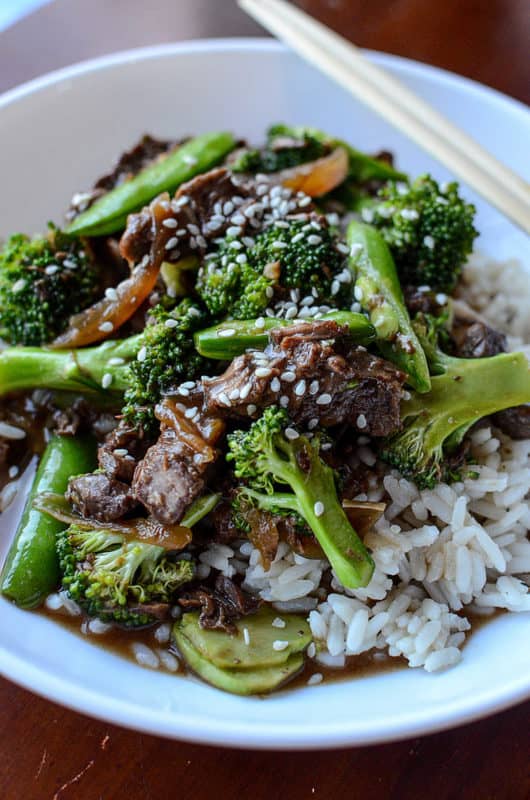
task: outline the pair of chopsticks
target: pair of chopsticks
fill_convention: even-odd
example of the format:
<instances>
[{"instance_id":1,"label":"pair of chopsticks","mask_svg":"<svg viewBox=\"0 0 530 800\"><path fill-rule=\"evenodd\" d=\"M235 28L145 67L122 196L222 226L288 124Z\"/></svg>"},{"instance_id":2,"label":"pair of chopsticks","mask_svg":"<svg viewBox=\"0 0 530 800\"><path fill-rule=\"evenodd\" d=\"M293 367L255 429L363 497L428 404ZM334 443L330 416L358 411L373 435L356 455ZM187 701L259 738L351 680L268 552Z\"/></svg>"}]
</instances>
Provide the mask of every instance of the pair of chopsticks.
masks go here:
<instances>
[{"instance_id":1,"label":"pair of chopsticks","mask_svg":"<svg viewBox=\"0 0 530 800\"><path fill-rule=\"evenodd\" d=\"M530 234L530 185L499 161L472 138L389 74L369 61L357 47L285 0L238 0L240 6L269 31L285 42L296 52L337 82L436 158L473 189L525 231Z\"/></svg>"}]
</instances>

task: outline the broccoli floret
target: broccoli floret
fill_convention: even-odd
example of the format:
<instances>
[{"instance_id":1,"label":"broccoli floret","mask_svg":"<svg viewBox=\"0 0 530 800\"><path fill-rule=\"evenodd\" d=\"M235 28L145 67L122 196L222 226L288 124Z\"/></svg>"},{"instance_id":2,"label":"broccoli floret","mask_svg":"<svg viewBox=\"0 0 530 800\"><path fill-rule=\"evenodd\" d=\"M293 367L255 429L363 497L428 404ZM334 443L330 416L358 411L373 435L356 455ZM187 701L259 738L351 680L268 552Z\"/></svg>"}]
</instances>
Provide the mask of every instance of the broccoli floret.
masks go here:
<instances>
[{"instance_id":1,"label":"broccoli floret","mask_svg":"<svg viewBox=\"0 0 530 800\"><path fill-rule=\"evenodd\" d=\"M125 401L123 413L131 423L149 429L156 425L154 406L162 396L186 378L191 378L208 371L211 363L198 354L194 346L193 332L204 325L208 315L188 299L184 299L170 312L161 305L152 310L152 319L142 333L123 340L108 340L98 346L69 351L30 347L13 347L0 351L0 396L18 390L41 388L99 396L114 401L118 406Z\"/></svg>"},{"instance_id":2,"label":"broccoli floret","mask_svg":"<svg viewBox=\"0 0 530 800\"><path fill-rule=\"evenodd\" d=\"M307 294L316 289L315 305L323 304L338 308L350 305L352 291L349 272L345 267L345 256L337 248L338 240L332 228L320 223L318 230L303 220L289 220L281 227L274 225L257 234L253 246L233 250L232 245L233 239L229 237L222 241L213 258L209 258L199 271L196 290L212 315L217 317L228 316L234 319L249 319L257 317L269 306L274 290L302 288Z\"/></svg>"},{"instance_id":3,"label":"broccoli floret","mask_svg":"<svg viewBox=\"0 0 530 800\"><path fill-rule=\"evenodd\" d=\"M319 436L311 438L298 434L289 424L289 419L285 410L273 406L266 409L260 419L253 423L248 431L236 431L228 436L228 460L234 462L234 476L247 484L239 490L245 503L250 503L263 510L275 513L294 513L304 520L317 538L338 577L346 588L354 588L367 585L373 573L373 561L349 522L337 497L335 472L319 457ZM290 491L281 491L278 486L287 486ZM241 500L235 506L236 513L240 510Z\"/></svg>"},{"instance_id":4,"label":"broccoli floret","mask_svg":"<svg viewBox=\"0 0 530 800\"><path fill-rule=\"evenodd\" d=\"M59 230L51 227L48 237L30 238L21 234L11 235L0 255L0 337L13 344L38 345L51 341L68 326L69 317L91 304L95 299L99 282L98 271L87 255L80 241L66 238Z\"/></svg>"},{"instance_id":5,"label":"broccoli floret","mask_svg":"<svg viewBox=\"0 0 530 800\"><path fill-rule=\"evenodd\" d=\"M173 389L185 378L194 378L208 371L209 362L197 353L192 334L203 326L208 318L204 311L189 298L185 298L170 312L160 305L153 309L151 322L144 328L141 345L136 357L130 364L130 384L125 393L125 404L123 412L130 423L150 428L154 425L154 407L162 395Z\"/></svg>"},{"instance_id":6,"label":"broccoli floret","mask_svg":"<svg viewBox=\"0 0 530 800\"><path fill-rule=\"evenodd\" d=\"M57 549L62 577L62 585L69 595L89 616L127 627L141 627L155 623L157 619L148 608L149 603L170 603L179 587L194 578L194 567L192 561L171 559L163 548L138 541L128 540L120 534L109 530L85 530L74 524L57 536Z\"/></svg>"},{"instance_id":7,"label":"broccoli floret","mask_svg":"<svg viewBox=\"0 0 530 800\"><path fill-rule=\"evenodd\" d=\"M309 133L302 132L300 136L293 137L289 135L277 134L272 128L267 135L267 143L263 149L246 149L229 165L234 172L257 173L273 173L317 160L329 152L329 148L325 143Z\"/></svg>"},{"instance_id":8,"label":"broccoli floret","mask_svg":"<svg viewBox=\"0 0 530 800\"><path fill-rule=\"evenodd\" d=\"M393 181L387 183L379 192L373 206L364 212L365 219L380 230L393 254L402 284L427 285L435 289L450 292L454 289L461 273L463 264L472 249L474 240L478 233L474 226L475 207L460 196L458 184L454 182L442 188L431 176L425 174L409 185Z\"/></svg>"},{"instance_id":9,"label":"broccoli floret","mask_svg":"<svg viewBox=\"0 0 530 800\"><path fill-rule=\"evenodd\" d=\"M417 324L416 329L434 375L431 380L431 390L425 394L411 393L410 398L402 402L401 411L404 429L384 442L381 457L422 488L432 488L440 481L458 479L459 475L445 460L462 442L469 429L480 419L507 408L530 402L530 367L523 353L506 353L487 358L463 359L452 357L440 351L435 344L437 333L436 327L431 325L429 335L423 336Z\"/></svg>"}]
</instances>

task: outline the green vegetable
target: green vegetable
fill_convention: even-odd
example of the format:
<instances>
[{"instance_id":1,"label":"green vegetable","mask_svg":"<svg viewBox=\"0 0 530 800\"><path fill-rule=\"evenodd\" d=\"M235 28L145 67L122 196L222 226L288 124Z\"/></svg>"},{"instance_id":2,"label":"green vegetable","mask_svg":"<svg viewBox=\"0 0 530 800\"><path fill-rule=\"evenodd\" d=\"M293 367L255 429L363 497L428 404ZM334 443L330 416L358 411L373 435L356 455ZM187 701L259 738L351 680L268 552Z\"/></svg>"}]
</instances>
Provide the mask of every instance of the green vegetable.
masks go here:
<instances>
[{"instance_id":1,"label":"green vegetable","mask_svg":"<svg viewBox=\"0 0 530 800\"><path fill-rule=\"evenodd\" d=\"M0 396L18 390L38 388L76 392L96 398L110 398L119 403L126 399L123 412L131 423L151 427L155 424L154 406L163 394L186 378L206 371L207 362L196 352L193 341L193 332L207 321L206 314L187 297L169 312L161 304L152 310L152 320L141 333L122 340L108 340L97 346L70 350L49 350L42 348L8 348L0 352Z\"/></svg>"},{"instance_id":2,"label":"green vegetable","mask_svg":"<svg viewBox=\"0 0 530 800\"><path fill-rule=\"evenodd\" d=\"M98 271L88 257L80 242L67 239L59 230L51 228L49 236L30 238L22 234L16 234L10 237L0 253L0 337L13 344L38 345L51 341L67 327L70 315L78 312L95 301L99 280Z\"/></svg>"},{"instance_id":3,"label":"green vegetable","mask_svg":"<svg viewBox=\"0 0 530 800\"><path fill-rule=\"evenodd\" d=\"M451 292L456 285L467 257L472 250L474 240L478 233L474 226L475 206L465 202L459 194L456 181L442 188L430 175L420 177L409 186L403 183L392 181L382 188L368 213L370 222L380 230L392 252L402 285L427 285L434 289Z\"/></svg>"},{"instance_id":4,"label":"green vegetable","mask_svg":"<svg viewBox=\"0 0 530 800\"><path fill-rule=\"evenodd\" d=\"M285 289L299 289L307 295L313 295L314 307L324 303L329 307L343 307L351 303L351 285L345 265L345 257L337 248L338 240L333 229L321 222L317 230L307 224L307 220L288 220L285 227L272 226L257 234L251 247L240 248L236 251L232 248L233 237L226 237L220 244L214 258L208 260L199 270L196 290L212 315L216 317L228 317L238 319L250 319L259 316L272 302L272 291L279 286Z\"/></svg>"},{"instance_id":5,"label":"green vegetable","mask_svg":"<svg viewBox=\"0 0 530 800\"><path fill-rule=\"evenodd\" d=\"M285 410L273 406L266 409L261 417L246 431L236 431L228 436L228 461L234 462L234 476L248 484L239 490L245 501L271 513L294 513L300 516L314 533L339 579L346 588L355 588L367 585L373 573L374 565L371 557L349 522L337 497L335 472L319 457L319 438L315 435L311 440L304 436L288 439L283 432L290 422ZM279 492L277 484L288 486L291 492Z\"/></svg>"},{"instance_id":6,"label":"green vegetable","mask_svg":"<svg viewBox=\"0 0 530 800\"><path fill-rule=\"evenodd\" d=\"M395 364L409 375L409 384L419 392L427 392L431 385L427 361L421 345L415 333L404 301L403 294L391 253L385 241L379 232L372 227L352 220L348 228L347 238L350 249L350 264L356 276L356 296L364 309L369 313L378 337L378 345L384 357Z\"/></svg>"},{"instance_id":7,"label":"green vegetable","mask_svg":"<svg viewBox=\"0 0 530 800\"><path fill-rule=\"evenodd\" d=\"M59 565L55 547L56 537L65 526L59 521L33 508L33 501L37 495L46 492L64 493L70 476L93 469L95 462L95 443L90 439L53 436L42 457L15 536L0 577L1 593L22 608L33 608L41 604L47 595L56 588L59 581Z\"/></svg>"},{"instance_id":8,"label":"green vegetable","mask_svg":"<svg viewBox=\"0 0 530 800\"><path fill-rule=\"evenodd\" d=\"M480 419L507 408L530 402L530 367L523 353L508 353L480 359L462 359L451 357L430 347L427 339L421 338L433 372L437 373L431 379L431 389L426 395L413 393L410 399L402 402L401 411L404 429L386 441L381 452L382 458L400 470L404 476L411 479L421 488L432 488L441 480L455 479L454 472L445 465L445 457L459 445L470 428Z\"/></svg>"},{"instance_id":9,"label":"green vegetable","mask_svg":"<svg viewBox=\"0 0 530 800\"><path fill-rule=\"evenodd\" d=\"M157 622L157 617L149 606L153 603L171 603L178 587L194 578L194 564L190 561L169 556L163 547L128 538L115 531L106 529L88 530L74 524L57 536L57 550L62 577L62 584L71 598L81 606L89 616L95 616L105 622L113 622L125 627L141 627Z\"/></svg>"},{"instance_id":10,"label":"green vegetable","mask_svg":"<svg viewBox=\"0 0 530 800\"><path fill-rule=\"evenodd\" d=\"M248 349L263 349L270 343L269 332L275 329L308 320L288 320L265 317L257 320L231 320L194 333L195 348L205 358L224 360L229 360L243 353ZM375 337L375 330L364 315L346 311L337 311L324 314L321 319L336 321L339 325L348 325L350 334L355 342L364 345L370 343Z\"/></svg>"},{"instance_id":11,"label":"green vegetable","mask_svg":"<svg viewBox=\"0 0 530 800\"><path fill-rule=\"evenodd\" d=\"M242 152L230 165L233 172L259 173L273 173L298 166L305 163L314 161L325 155L329 150L325 143L313 136L304 132L300 137L288 137L288 139L296 138L296 144L283 144L278 140L285 135L278 136L268 131L266 146L260 149L248 149Z\"/></svg>"},{"instance_id":12,"label":"green vegetable","mask_svg":"<svg viewBox=\"0 0 530 800\"><path fill-rule=\"evenodd\" d=\"M209 493L201 496L193 501L191 505L187 509L183 517L180 522L181 526L191 528L195 525L216 507L221 498L221 493Z\"/></svg>"},{"instance_id":13,"label":"green vegetable","mask_svg":"<svg viewBox=\"0 0 530 800\"><path fill-rule=\"evenodd\" d=\"M96 236L107 235L121 230L125 227L127 215L140 209L163 191L174 192L178 186L197 175L207 171L220 162L236 146L232 134L224 132L220 133L214 132L201 135L187 142L164 158L145 168L131 180L120 185L100 198L88 209L77 217L67 229L67 233L73 235Z\"/></svg>"},{"instance_id":14,"label":"green vegetable","mask_svg":"<svg viewBox=\"0 0 530 800\"><path fill-rule=\"evenodd\" d=\"M190 667L205 680L217 687L236 694L246 695L272 691L299 672L304 664L303 652L311 641L311 634L307 622L301 617L290 614L280 614L286 625L281 629L271 626L277 614L268 608L262 608L254 615L245 617L235 623L236 633L232 635L218 631L200 629L198 613L186 613L173 629L173 637L178 648ZM274 650L273 643L278 640L288 643L282 650Z\"/></svg>"}]
</instances>

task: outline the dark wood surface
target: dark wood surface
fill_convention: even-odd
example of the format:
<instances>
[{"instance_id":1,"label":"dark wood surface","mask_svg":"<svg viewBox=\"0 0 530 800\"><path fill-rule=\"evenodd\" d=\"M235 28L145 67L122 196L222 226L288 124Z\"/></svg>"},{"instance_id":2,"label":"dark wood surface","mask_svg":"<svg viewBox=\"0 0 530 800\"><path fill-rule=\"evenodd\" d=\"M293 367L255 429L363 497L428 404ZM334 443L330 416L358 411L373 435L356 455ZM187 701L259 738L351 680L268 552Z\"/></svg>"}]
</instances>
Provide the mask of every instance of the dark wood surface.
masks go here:
<instances>
[{"instance_id":1,"label":"dark wood surface","mask_svg":"<svg viewBox=\"0 0 530 800\"><path fill-rule=\"evenodd\" d=\"M433 736L384 746L317 753L257 753L176 743L128 731L77 715L0 679L0 800L157 800L250 797L254 800L340 799L387 800L434 797L438 800L527 800L530 796L530 707L528 703L481 722ZM361 45L417 59L472 77L526 102L530 101L530 17L528 0L307 0L301 5ZM118 49L189 38L259 34L261 30L239 12L232 0L57 0L0 34L0 91L52 69Z\"/></svg>"}]
</instances>

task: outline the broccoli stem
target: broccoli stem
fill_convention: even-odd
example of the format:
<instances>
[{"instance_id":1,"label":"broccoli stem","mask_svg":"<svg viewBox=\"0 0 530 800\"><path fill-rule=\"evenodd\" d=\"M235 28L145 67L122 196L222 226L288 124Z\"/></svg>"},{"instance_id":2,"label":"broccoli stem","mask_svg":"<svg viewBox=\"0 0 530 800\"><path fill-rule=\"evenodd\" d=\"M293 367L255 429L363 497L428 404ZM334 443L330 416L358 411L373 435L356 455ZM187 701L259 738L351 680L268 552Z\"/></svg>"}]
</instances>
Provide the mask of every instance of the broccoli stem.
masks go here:
<instances>
[{"instance_id":1,"label":"broccoli stem","mask_svg":"<svg viewBox=\"0 0 530 800\"><path fill-rule=\"evenodd\" d=\"M309 320L288 320L265 317L257 320L234 320L227 321L198 332L194 336L195 345L197 350L203 357L220 360L229 360L243 353L248 349L262 350L269 344L269 331ZM375 337L375 330L366 317L362 314L344 311L326 313L321 319L336 321L338 325L347 325L351 336L356 343L365 345L371 342Z\"/></svg>"},{"instance_id":2,"label":"broccoli stem","mask_svg":"<svg viewBox=\"0 0 530 800\"><path fill-rule=\"evenodd\" d=\"M141 334L122 340L109 340L98 346L68 351L61 351L35 347L17 347L7 348L0 353L0 396L16 391L43 388L59 391L78 391L84 394L100 394L106 391L111 394L123 394L129 383L128 363L139 351L143 338ZM110 375L112 379L109 386L104 388L106 375Z\"/></svg>"},{"instance_id":3,"label":"broccoli stem","mask_svg":"<svg viewBox=\"0 0 530 800\"><path fill-rule=\"evenodd\" d=\"M288 484L293 491L293 495L285 493L263 494L250 489L244 491L264 510L288 510L299 514L306 522L315 535L338 578L345 587L352 589L367 585L373 573L374 565L372 558L350 523L337 497L333 470L323 462L304 437L288 443L280 436L275 440L279 453L269 452L263 457L267 459L270 471L278 480ZM303 463L308 455L310 460L309 471L300 470L299 461Z\"/></svg>"},{"instance_id":4,"label":"broccoli stem","mask_svg":"<svg viewBox=\"0 0 530 800\"><path fill-rule=\"evenodd\" d=\"M377 333L379 348L383 356L407 373L409 384L420 393L428 392L431 385L428 363L421 344L414 330L405 304L401 287L394 262L389 249L381 234L373 227L353 220L348 227L347 240L351 250L350 265L356 277L356 294L362 306L370 315L370 319Z\"/></svg>"}]
</instances>

